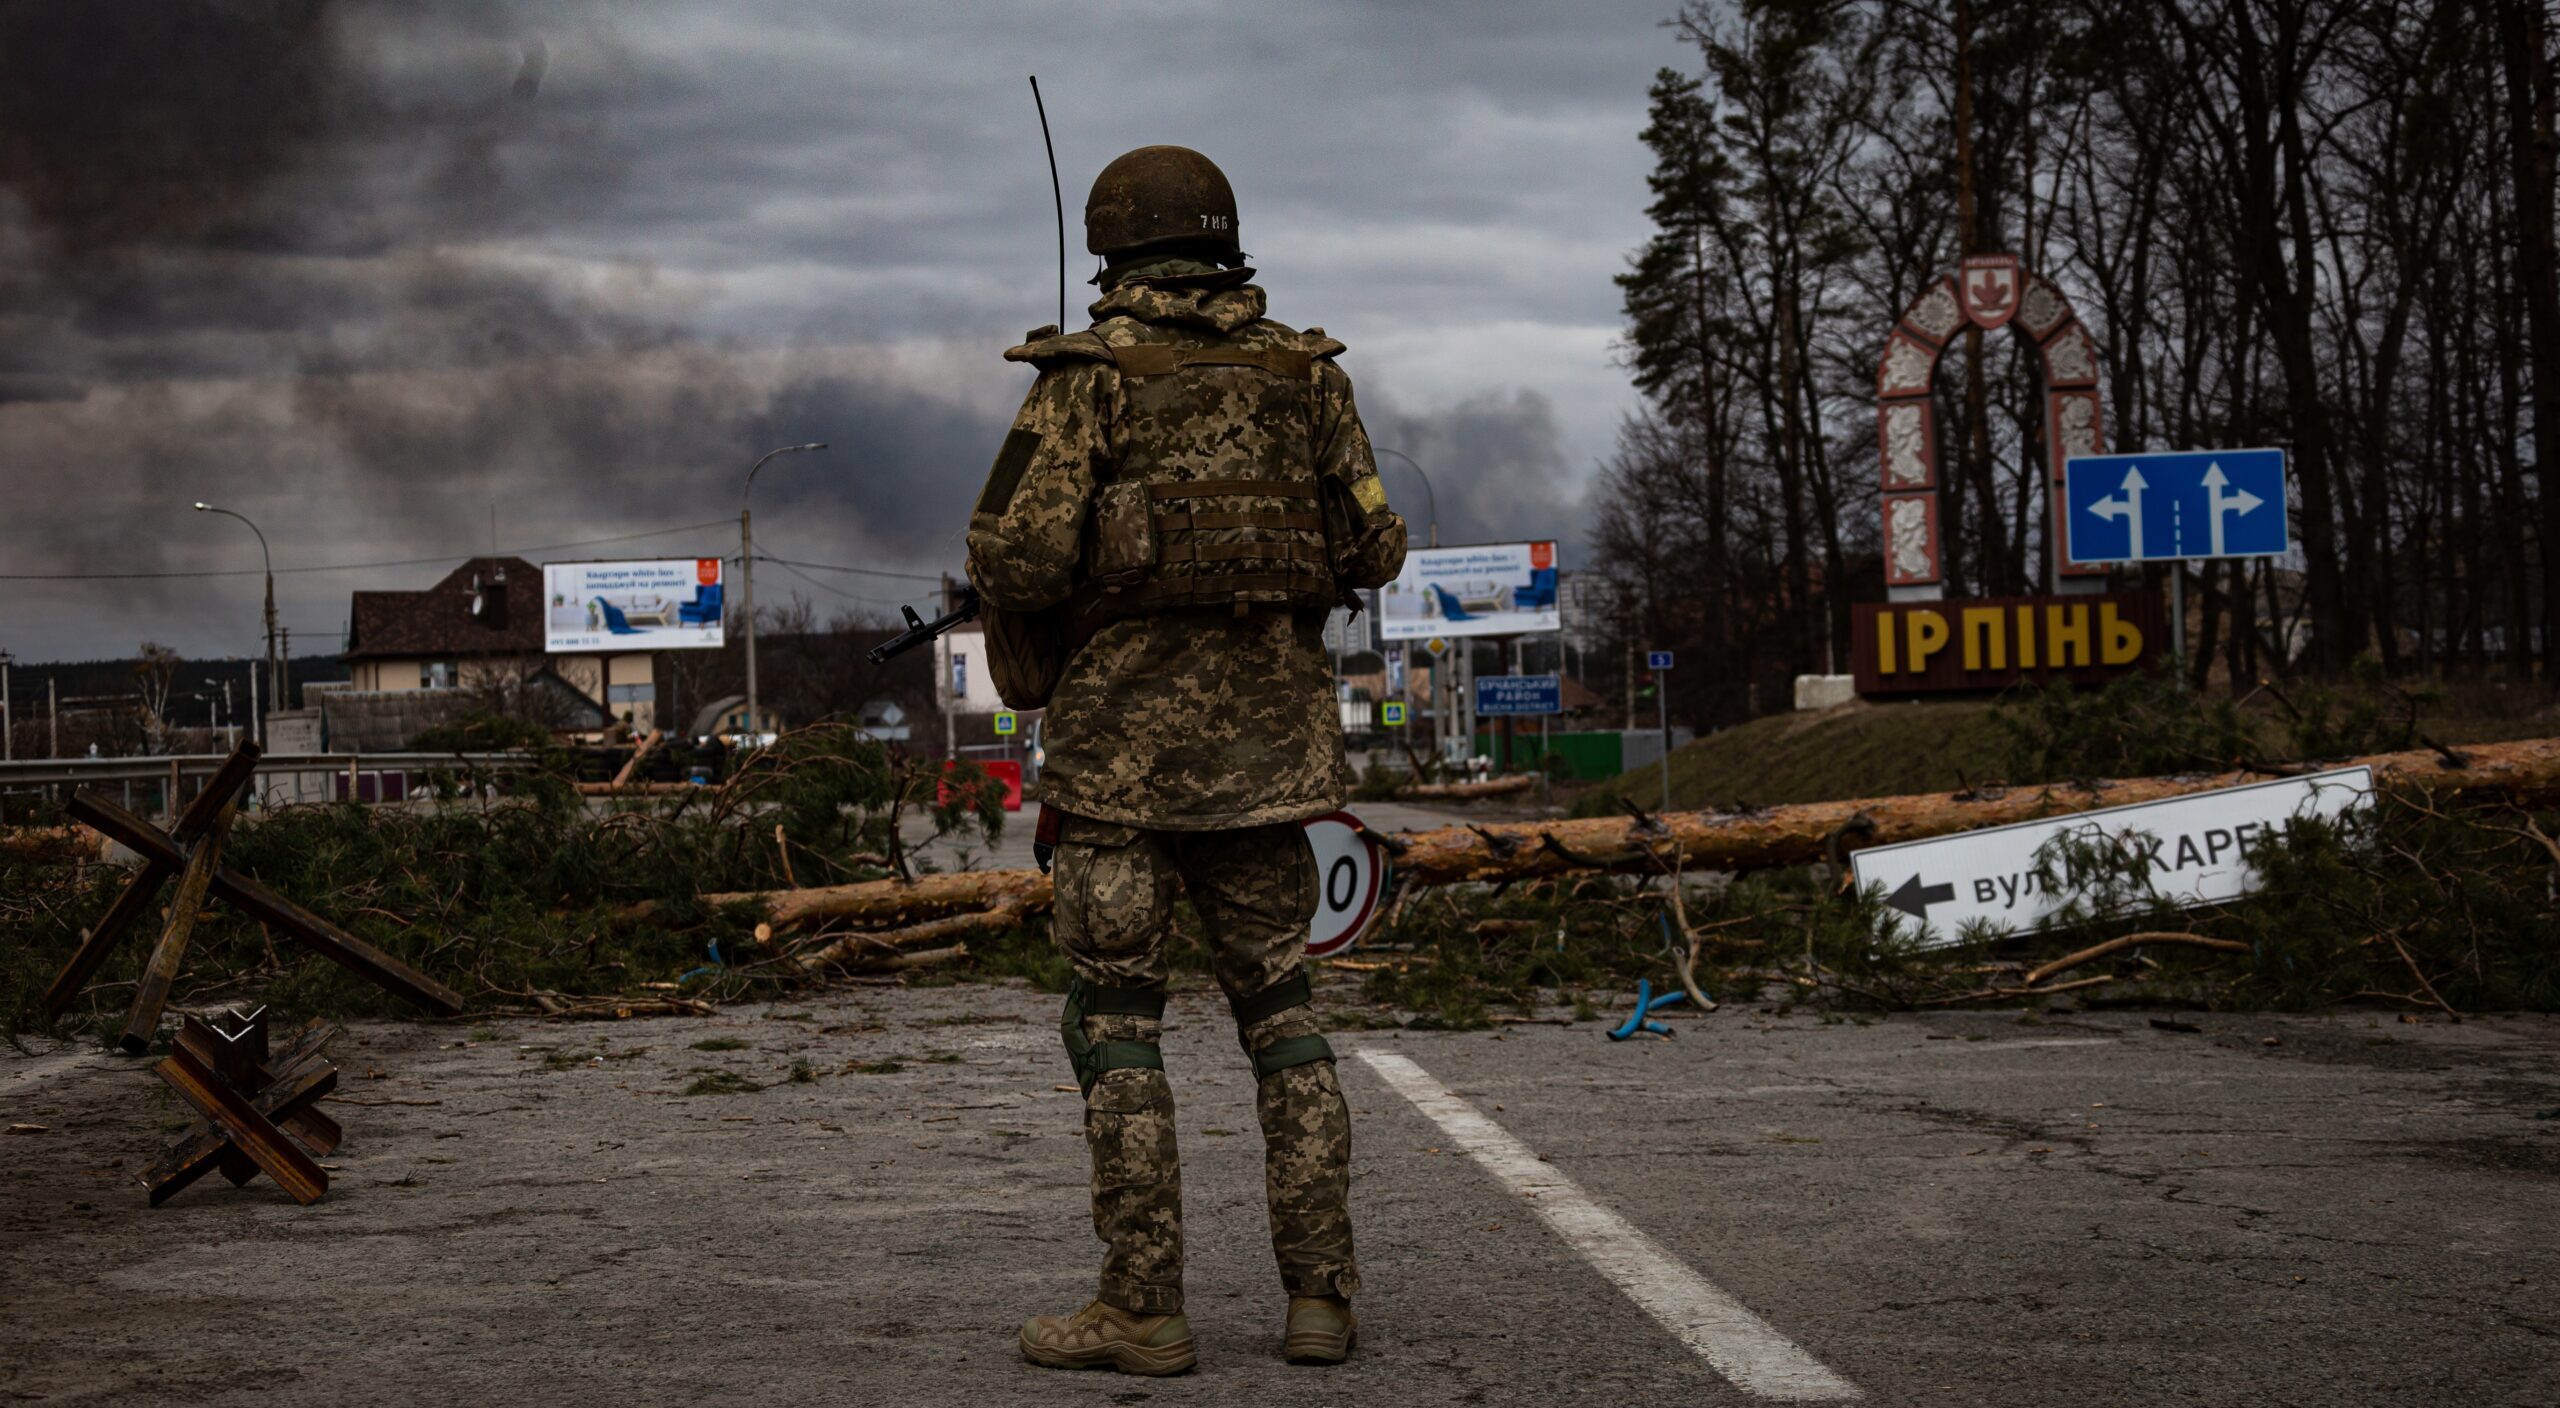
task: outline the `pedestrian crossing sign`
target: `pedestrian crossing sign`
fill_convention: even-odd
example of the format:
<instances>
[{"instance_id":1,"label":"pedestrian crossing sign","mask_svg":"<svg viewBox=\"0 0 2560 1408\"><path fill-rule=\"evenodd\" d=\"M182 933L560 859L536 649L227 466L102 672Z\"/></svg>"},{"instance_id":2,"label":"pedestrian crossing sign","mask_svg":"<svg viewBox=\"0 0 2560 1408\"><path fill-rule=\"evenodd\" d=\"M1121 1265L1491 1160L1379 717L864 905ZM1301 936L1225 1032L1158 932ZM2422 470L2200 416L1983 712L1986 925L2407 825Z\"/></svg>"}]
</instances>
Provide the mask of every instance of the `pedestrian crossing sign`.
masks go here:
<instances>
[{"instance_id":1,"label":"pedestrian crossing sign","mask_svg":"<svg viewBox=\"0 0 2560 1408\"><path fill-rule=\"evenodd\" d=\"M1406 724L1406 705L1400 701L1384 702L1380 709L1380 724L1386 727L1400 727Z\"/></svg>"}]
</instances>

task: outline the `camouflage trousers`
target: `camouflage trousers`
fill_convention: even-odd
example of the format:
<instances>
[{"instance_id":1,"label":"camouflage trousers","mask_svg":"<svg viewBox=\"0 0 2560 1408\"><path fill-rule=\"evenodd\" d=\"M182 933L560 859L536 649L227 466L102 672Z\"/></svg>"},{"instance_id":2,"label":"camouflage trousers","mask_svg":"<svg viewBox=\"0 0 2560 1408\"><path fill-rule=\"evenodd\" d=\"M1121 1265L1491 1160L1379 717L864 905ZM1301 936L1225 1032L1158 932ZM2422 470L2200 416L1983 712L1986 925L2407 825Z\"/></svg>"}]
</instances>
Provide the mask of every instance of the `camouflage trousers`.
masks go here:
<instances>
[{"instance_id":1,"label":"camouflage trousers","mask_svg":"<svg viewBox=\"0 0 2560 1408\"><path fill-rule=\"evenodd\" d=\"M1250 996L1298 973L1317 897L1314 858L1301 828L1293 823L1204 832L1151 831L1084 818L1065 822L1056 855L1054 931L1078 976L1098 986L1163 988L1177 887L1203 920L1215 977L1231 998ZM1132 1313L1167 1313L1182 1308L1183 1236L1174 1100L1163 1070L1114 1069L1103 1072L1086 1097L1085 1131L1091 1157L1094 1228L1106 1250L1099 1299ZM1349 1296L1358 1286L1348 1214L1349 1113L1331 1061L1321 1060L1278 1070L1258 1082L1257 1112L1265 1143L1265 1175L1272 1246L1289 1296ZM1249 1025L1239 1033L1247 1051L1319 1031L1309 1007L1301 1004ZM1155 1042L1162 1022L1152 1017L1097 1013L1082 1019L1087 1040Z\"/></svg>"}]
</instances>

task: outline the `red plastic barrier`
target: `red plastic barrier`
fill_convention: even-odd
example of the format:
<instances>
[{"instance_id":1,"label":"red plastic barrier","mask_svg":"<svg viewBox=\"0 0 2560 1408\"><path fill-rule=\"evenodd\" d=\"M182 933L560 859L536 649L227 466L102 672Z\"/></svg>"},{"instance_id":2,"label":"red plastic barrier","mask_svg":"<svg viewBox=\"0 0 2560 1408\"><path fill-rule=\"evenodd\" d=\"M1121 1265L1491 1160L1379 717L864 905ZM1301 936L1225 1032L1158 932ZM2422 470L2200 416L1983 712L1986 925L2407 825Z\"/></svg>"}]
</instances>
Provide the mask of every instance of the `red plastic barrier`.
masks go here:
<instances>
[{"instance_id":1,"label":"red plastic barrier","mask_svg":"<svg viewBox=\"0 0 2560 1408\"><path fill-rule=\"evenodd\" d=\"M1023 807L1023 765L1018 760L992 760L974 765L984 769L988 782L1002 785L1004 789L1002 805L1004 811L1019 812ZM945 777L937 786L937 804L948 806L954 802L959 790L977 785L978 779L966 779L959 781L956 789L952 777L958 765L952 760L946 760L943 770Z\"/></svg>"}]
</instances>

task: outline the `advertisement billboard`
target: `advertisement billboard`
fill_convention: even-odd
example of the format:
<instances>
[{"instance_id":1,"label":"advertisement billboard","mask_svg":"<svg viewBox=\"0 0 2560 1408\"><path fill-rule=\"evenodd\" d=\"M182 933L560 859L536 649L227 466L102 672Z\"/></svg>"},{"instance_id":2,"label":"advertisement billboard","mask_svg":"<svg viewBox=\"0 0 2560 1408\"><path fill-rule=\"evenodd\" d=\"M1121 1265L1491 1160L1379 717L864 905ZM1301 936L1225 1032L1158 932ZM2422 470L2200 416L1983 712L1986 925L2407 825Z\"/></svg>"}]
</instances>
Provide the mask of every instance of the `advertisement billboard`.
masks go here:
<instances>
[{"instance_id":1,"label":"advertisement billboard","mask_svg":"<svg viewBox=\"0 0 2560 1408\"><path fill-rule=\"evenodd\" d=\"M1383 640L1420 640L1446 636L1496 636L1560 631L1561 623L1557 591L1556 543L1540 542L1409 549L1401 575L1380 591L1378 616Z\"/></svg>"},{"instance_id":2,"label":"advertisement billboard","mask_svg":"<svg viewBox=\"0 0 2560 1408\"><path fill-rule=\"evenodd\" d=\"M669 560L557 563L543 566L547 652L580 653L716 648L723 644L724 592L722 559L716 557Z\"/></svg>"}]
</instances>

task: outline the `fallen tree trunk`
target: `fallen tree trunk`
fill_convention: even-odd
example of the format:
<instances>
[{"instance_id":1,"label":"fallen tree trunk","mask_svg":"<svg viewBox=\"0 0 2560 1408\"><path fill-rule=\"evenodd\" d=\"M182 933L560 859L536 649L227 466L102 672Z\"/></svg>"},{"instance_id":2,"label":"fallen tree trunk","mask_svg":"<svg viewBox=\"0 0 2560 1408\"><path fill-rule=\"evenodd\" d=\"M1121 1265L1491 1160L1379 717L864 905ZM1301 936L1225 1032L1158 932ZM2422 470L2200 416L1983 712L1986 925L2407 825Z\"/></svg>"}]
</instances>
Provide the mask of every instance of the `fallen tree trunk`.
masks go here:
<instances>
[{"instance_id":1,"label":"fallen tree trunk","mask_svg":"<svg viewBox=\"0 0 2560 1408\"><path fill-rule=\"evenodd\" d=\"M1506 795L1528 791L1535 785L1535 778L1526 774L1480 781L1459 783L1418 784L1399 790L1398 799L1407 798L1442 800L1461 800Z\"/></svg>"},{"instance_id":2,"label":"fallen tree trunk","mask_svg":"<svg viewBox=\"0 0 2560 1408\"><path fill-rule=\"evenodd\" d=\"M1509 881L1567 872L1760 869L1839 858L1868 847L2265 781L2273 769L2190 776L2005 788L1789 805L1758 810L1452 826L1394 837L1396 870L1421 885ZM969 872L799 890L707 896L711 903L761 901L777 930L829 918L862 923L906 922L957 914L981 921L1002 907L1013 906L1008 924L1050 905L1050 880L1034 870ZM2353 766L2372 767L2379 788L2439 803L2503 800L2527 806L2560 805L2560 738L2477 745L2449 753L2427 750L2381 755L2299 769L2306 772Z\"/></svg>"},{"instance_id":3,"label":"fallen tree trunk","mask_svg":"<svg viewBox=\"0 0 2560 1408\"><path fill-rule=\"evenodd\" d=\"M1017 900L1025 912L1048 907L1051 891L1049 878L1032 869L929 874L912 881L886 880L793 890L724 893L703 896L705 904L762 903L767 921L778 931L826 920L842 920L857 923L907 922L986 909Z\"/></svg>"},{"instance_id":4,"label":"fallen tree trunk","mask_svg":"<svg viewBox=\"0 0 2560 1408\"><path fill-rule=\"evenodd\" d=\"M822 948L793 956L791 962L804 974L826 967L901 966L917 956L903 951L969 933L1012 928L1031 912L1030 896L1015 891L984 910L951 915L897 929L849 933ZM1044 907L1047 899L1044 886L1040 901Z\"/></svg>"},{"instance_id":5,"label":"fallen tree trunk","mask_svg":"<svg viewBox=\"0 0 2560 1408\"><path fill-rule=\"evenodd\" d=\"M2273 770L2007 788L1790 805L1732 813L1706 812L1443 828L1407 837L1396 868L1423 885L1520 879L1579 870L1649 871L1677 863L1693 870L1737 871L1809 863L1869 847L2266 781ZM2377 787L2442 802L2504 799L2527 805L2560 804L2560 738L2477 745L2449 753L2423 749L2300 768L2303 773L2357 765L2373 768Z\"/></svg>"},{"instance_id":6,"label":"fallen tree trunk","mask_svg":"<svg viewBox=\"0 0 2560 1408\"><path fill-rule=\"evenodd\" d=\"M0 858L34 863L58 863L85 860L102 860L107 857L110 843L98 832L79 826L53 827L0 827Z\"/></svg>"}]
</instances>

